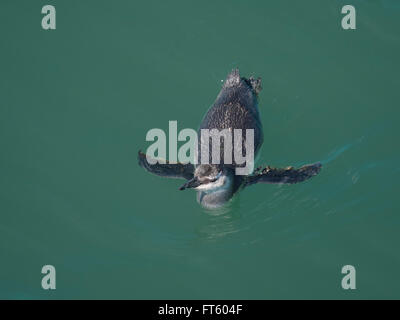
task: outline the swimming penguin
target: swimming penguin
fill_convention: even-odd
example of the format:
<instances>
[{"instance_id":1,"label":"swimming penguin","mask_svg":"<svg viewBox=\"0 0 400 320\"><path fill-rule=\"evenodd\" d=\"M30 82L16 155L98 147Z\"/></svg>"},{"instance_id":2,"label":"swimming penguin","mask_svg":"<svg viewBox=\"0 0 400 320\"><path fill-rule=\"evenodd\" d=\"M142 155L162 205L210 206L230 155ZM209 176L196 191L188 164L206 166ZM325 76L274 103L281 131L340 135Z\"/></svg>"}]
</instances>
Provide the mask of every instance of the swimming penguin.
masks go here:
<instances>
[{"instance_id":1,"label":"swimming penguin","mask_svg":"<svg viewBox=\"0 0 400 320\"><path fill-rule=\"evenodd\" d=\"M238 190L257 183L292 184L304 181L318 174L322 168L320 163L305 165L297 169L290 167L280 169L268 166L264 168L258 168L246 175L237 175L235 169L243 166L233 161L227 164L223 160L218 164L209 164L199 161L195 164L172 163L168 162L151 164L147 159L145 154L139 151L138 157L139 165L148 171L159 176L174 178L181 178L187 180L180 188L180 190L191 188L197 190L197 201L204 207L210 209L221 207L231 199ZM254 157L256 156L263 142L263 131L258 108L258 95L261 89L261 79L240 77L239 70L235 69L228 75L216 100L206 114L199 128L199 136L202 129L233 130L242 129L242 146L246 152L245 135L246 129L254 129ZM202 141L198 144L200 150ZM221 149L221 155L225 151ZM199 157L202 152L198 151ZM211 148L208 149L211 155Z\"/></svg>"}]
</instances>

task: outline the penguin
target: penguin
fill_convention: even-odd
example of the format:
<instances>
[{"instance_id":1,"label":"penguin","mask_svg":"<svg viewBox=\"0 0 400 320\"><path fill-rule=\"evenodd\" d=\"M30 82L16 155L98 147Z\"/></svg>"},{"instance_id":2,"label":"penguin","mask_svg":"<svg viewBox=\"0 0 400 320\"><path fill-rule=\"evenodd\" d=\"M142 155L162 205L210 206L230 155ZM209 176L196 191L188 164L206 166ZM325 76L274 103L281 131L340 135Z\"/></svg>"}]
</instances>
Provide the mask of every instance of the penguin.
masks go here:
<instances>
[{"instance_id":1,"label":"penguin","mask_svg":"<svg viewBox=\"0 0 400 320\"><path fill-rule=\"evenodd\" d=\"M293 184L305 181L319 173L322 166L319 162L302 166L296 169L294 167L276 168L268 166L264 168L260 167L243 175L236 174L236 169L244 166L233 160L227 163L223 160L216 164L200 162L201 144L206 142L200 142L196 164L186 163L171 163L166 160L162 163L149 162L147 155L139 151L138 160L140 166L149 172L164 177L184 179L187 181L178 189L195 189L197 193L197 202L206 209L215 209L223 206L230 201L238 191L251 185L259 183L282 184ZM263 129L258 106L258 96L261 89L261 78L249 78L241 77L238 69L234 69L227 77L214 103L207 112L202 121L198 130L199 136L202 129L216 129L220 131L226 129L231 130L242 129L242 149L246 153L245 135L246 129L253 129L253 142L254 157L257 155L263 143ZM221 146L221 156L225 153ZM210 154L212 148L208 148Z\"/></svg>"}]
</instances>

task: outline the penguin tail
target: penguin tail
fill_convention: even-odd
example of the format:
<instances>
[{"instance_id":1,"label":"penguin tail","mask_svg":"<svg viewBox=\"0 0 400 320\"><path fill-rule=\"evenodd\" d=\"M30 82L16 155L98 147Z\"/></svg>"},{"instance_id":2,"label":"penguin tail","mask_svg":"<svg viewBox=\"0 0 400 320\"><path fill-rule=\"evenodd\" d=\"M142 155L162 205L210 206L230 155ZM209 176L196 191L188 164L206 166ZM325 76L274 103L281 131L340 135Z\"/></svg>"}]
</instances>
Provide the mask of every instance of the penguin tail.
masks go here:
<instances>
[{"instance_id":1,"label":"penguin tail","mask_svg":"<svg viewBox=\"0 0 400 320\"><path fill-rule=\"evenodd\" d=\"M259 92L260 92L262 88L261 83L261 78L259 77L256 79L252 76L248 79L244 77L240 77L239 69L235 67L228 75L224 83L224 88L228 88L236 86L238 86L242 79L249 86L250 86L253 91L254 91L257 96Z\"/></svg>"},{"instance_id":2,"label":"penguin tail","mask_svg":"<svg viewBox=\"0 0 400 320\"><path fill-rule=\"evenodd\" d=\"M239 85L240 81L240 78L239 69L235 68L229 73L224 83L224 87L226 88L233 87Z\"/></svg>"}]
</instances>

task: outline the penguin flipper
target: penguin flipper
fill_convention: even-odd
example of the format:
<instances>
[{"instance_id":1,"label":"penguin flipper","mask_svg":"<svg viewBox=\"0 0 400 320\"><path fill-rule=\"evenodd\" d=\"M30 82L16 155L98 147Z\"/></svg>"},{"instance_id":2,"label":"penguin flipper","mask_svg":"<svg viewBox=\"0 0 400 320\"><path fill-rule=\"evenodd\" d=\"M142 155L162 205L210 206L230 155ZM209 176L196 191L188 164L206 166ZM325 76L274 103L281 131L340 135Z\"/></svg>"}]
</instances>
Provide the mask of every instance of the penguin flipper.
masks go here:
<instances>
[{"instance_id":1,"label":"penguin flipper","mask_svg":"<svg viewBox=\"0 0 400 320\"><path fill-rule=\"evenodd\" d=\"M320 172L322 165L318 161L317 163L305 165L297 169L292 168L294 167L282 168L275 168L267 167L261 170L256 170L255 174L248 176L245 181L245 186L246 186L258 183L285 184L292 184L304 181L316 175Z\"/></svg>"},{"instance_id":2,"label":"penguin flipper","mask_svg":"<svg viewBox=\"0 0 400 320\"><path fill-rule=\"evenodd\" d=\"M171 163L166 160L165 159L165 163L158 163L152 164L148 162L147 157L143 152L139 151L138 154L138 161L139 165L147 171L154 174L159 176L171 178L186 179L188 180L193 178L194 168L193 164Z\"/></svg>"}]
</instances>

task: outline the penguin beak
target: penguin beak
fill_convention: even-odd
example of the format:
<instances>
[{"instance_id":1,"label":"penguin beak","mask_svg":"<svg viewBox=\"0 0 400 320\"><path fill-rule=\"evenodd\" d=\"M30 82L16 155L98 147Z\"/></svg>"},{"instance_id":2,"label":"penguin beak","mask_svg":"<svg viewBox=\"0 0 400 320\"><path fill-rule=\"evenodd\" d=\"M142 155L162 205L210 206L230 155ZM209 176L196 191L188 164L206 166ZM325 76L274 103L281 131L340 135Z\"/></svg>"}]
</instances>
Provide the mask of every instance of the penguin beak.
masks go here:
<instances>
[{"instance_id":1,"label":"penguin beak","mask_svg":"<svg viewBox=\"0 0 400 320\"><path fill-rule=\"evenodd\" d=\"M201 185L202 184L197 177L196 177L192 178L192 179L188 181L179 188L179 190L183 190L189 188L195 188Z\"/></svg>"}]
</instances>

